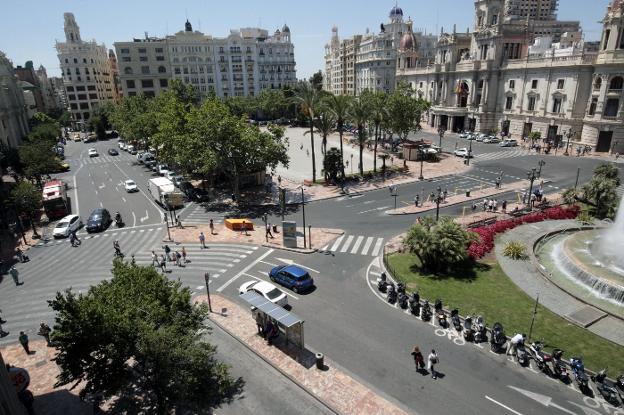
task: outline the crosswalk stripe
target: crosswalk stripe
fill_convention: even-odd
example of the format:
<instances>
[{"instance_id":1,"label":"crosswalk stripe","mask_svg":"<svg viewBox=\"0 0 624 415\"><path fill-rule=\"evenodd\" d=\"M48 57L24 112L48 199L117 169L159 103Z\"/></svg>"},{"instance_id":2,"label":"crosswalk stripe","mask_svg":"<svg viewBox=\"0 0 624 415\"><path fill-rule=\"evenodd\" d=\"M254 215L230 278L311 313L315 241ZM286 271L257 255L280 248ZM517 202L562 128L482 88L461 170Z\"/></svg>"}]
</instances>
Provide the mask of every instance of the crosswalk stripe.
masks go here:
<instances>
[{"instance_id":1,"label":"crosswalk stripe","mask_svg":"<svg viewBox=\"0 0 624 415\"><path fill-rule=\"evenodd\" d=\"M349 235L345 243L343 245L341 250L339 251L343 253L347 251L350 245L354 238L354 236L353 235Z\"/></svg>"},{"instance_id":2,"label":"crosswalk stripe","mask_svg":"<svg viewBox=\"0 0 624 415\"><path fill-rule=\"evenodd\" d=\"M358 236L357 240L356 240L354 245L350 253L353 254L357 253L358 250L364 238L364 236Z\"/></svg>"},{"instance_id":3,"label":"crosswalk stripe","mask_svg":"<svg viewBox=\"0 0 624 415\"><path fill-rule=\"evenodd\" d=\"M344 238L344 234L337 239L330 249L332 252L336 250Z\"/></svg>"},{"instance_id":4,"label":"crosswalk stripe","mask_svg":"<svg viewBox=\"0 0 624 415\"><path fill-rule=\"evenodd\" d=\"M361 255L367 255L369 249L374 239L373 237L368 237L363 248L361 252Z\"/></svg>"},{"instance_id":5,"label":"crosswalk stripe","mask_svg":"<svg viewBox=\"0 0 624 415\"><path fill-rule=\"evenodd\" d=\"M383 238L378 238L376 243L371 254L374 256L377 256L382 246Z\"/></svg>"}]
</instances>

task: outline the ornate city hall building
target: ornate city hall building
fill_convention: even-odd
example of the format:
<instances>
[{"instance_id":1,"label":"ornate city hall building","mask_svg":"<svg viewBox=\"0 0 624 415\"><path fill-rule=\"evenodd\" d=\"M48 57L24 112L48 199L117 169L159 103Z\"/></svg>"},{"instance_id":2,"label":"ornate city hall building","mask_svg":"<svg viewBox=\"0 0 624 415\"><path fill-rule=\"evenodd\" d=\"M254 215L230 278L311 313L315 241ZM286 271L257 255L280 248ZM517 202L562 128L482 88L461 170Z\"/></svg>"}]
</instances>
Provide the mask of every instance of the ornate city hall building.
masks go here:
<instances>
[{"instance_id":1,"label":"ornate city hall building","mask_svg":"<svg viewBox=\"0 0 624 415\"><path fill-rule=\"evenodd\" d=\"M588 145L597 152L624 152L623 92L624 88L624 0L613 0L608 7L603 23L601 42L584 42L579 22L559 21L556 17L557 0L475 0L474 30L440 32L433 59L423 59L417 40L409 30L404 34L398 51L396 81L408 81L418 95L433 103L426 119L429 125L455 131L465 130L501 133L520 140L533 132L540 132L542 138L551 144L564 143Z\"/></svg>"}]
</instances>

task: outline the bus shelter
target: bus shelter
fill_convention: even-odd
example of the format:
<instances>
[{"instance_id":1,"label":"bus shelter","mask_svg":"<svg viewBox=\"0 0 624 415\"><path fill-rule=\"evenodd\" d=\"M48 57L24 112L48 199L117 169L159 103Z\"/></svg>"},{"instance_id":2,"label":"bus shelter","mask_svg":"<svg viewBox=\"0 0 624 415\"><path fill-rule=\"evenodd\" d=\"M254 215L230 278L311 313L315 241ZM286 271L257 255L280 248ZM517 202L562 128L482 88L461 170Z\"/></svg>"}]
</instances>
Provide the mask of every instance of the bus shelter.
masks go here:
<instances>
[{"instance_id":1,"label":"bus shelter","mask_svg":"<svg viewBox=\"0 0 624 415\"><path fill-rule=\"evenodd\" d=\"M241 298L252 306L252 314L257 323L264 327L269 318L279 327L280 331L284 333L287 344L292 343L301 349L304 349L304 330L303 325L304 321L300 319L297 315L288 311L282 307L269 301L254 291L249 291L239 295Z\"/></svg>"}]
</instances>

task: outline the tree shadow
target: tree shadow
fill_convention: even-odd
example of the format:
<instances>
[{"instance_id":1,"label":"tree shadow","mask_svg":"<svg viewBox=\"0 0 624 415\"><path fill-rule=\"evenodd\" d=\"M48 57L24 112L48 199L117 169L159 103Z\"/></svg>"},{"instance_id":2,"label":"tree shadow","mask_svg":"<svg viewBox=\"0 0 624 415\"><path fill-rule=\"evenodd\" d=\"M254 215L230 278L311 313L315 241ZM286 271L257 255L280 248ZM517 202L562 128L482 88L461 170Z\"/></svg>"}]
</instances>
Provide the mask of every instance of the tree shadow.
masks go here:
<instances>
[{"instance_id":1,"label":"tree shadow","mask_svg":"<svg viewBox=\"0 0 624 415\"><path fill-rule=\"evenodd\" d=\"M440 281L452 279L457 280L472 282L476 280L478 274L486 272L491 269L491 265L481 262L477 262L470 260L466 260L444 270L433 273L424 270L420 264L416 263L409 266L409 271L424 278Z\"/></svg>"}]
</instances>

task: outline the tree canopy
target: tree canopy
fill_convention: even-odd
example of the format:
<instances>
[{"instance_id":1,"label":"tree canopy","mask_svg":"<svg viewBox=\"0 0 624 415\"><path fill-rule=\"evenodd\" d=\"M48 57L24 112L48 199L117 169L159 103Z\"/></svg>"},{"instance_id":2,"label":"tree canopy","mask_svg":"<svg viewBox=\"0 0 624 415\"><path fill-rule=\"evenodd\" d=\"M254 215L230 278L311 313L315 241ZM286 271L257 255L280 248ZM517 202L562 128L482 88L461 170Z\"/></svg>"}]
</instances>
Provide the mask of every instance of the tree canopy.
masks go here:
<instances>
[{"instance_id":1,"label":"tree canopy","mask_svg":"<svg viewBox=\"0 0 624 415\"><path fill-rule=\"evenodd\" d=\"M589 214L594 217L601 219L609 218L614 219L619 201L616 190L620 183L618 168L612 164L603 164L596 167L591 181L584 185L581 189L581 201L587 204Z\"/></svg>"},{"instance_id":2,"label":"tree canopy","mask_svg":"<svg viewBox=\"0 0 624 415\"><path fill-rule=\"evenodd\" d=\"M387 99L388 123L388 128L394 133L398 135L401 140L405 141L410 132L420 130L420 121L422 113L428 109L430 104L423 99L414 97L414 92L410 85L402 81Z\"/></svg>"},{"instance_id":3,"label":"tree canopy","mask_svg":"<svg viewBox=\"0 0 624 415\"><path fill-rule=\"evenodd\" d=\"M70 289L58 294L48 303L57 315L51 338L58 350L56 361L60 369L56 386L85 383L80 395L101 394L106 398L119 397L112 412L169 414L172 409L188 409L200 413L230 399L241 390L243 381L231 379L227 366L215 359L215 348L200 338L209 329L204 322L207 316L207 307L190 304L190 290L182 287L180 282L171 281L150 267L138 267L115 260L112 271L112 279L91 287L87 294L76 294Z\"/></svg>"}]
</instances>

